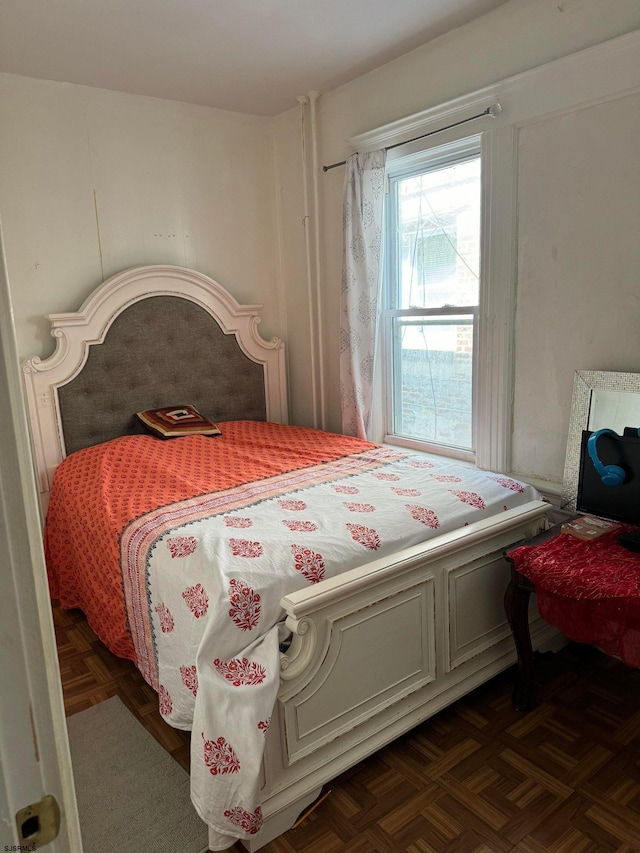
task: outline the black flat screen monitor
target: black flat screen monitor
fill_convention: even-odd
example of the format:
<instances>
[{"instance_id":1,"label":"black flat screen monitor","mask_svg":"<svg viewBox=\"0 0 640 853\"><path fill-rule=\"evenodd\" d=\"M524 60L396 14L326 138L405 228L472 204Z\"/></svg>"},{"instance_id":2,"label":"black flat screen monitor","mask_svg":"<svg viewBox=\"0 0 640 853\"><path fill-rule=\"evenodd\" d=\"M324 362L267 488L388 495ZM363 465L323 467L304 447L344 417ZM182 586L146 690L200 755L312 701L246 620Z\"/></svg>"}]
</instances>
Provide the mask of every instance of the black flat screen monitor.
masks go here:
<instances>
[{"instance_id":1,"label":"black flat screen monitor","mask_svg":"<svg viewBox=\"0 0 640 853\"><path fill-rule=\"evenodd\" d=\"M618 486L608 486L603 484L602 479L588 453L587 444L591 431L583 431L582 435L578 489L576 506L577 512L584 513L633 525L640 525L640 439L637 434L620 436L607 434L600 435L597 440L597 455L603 465L615 465L621 467L625 473L624 483Z\"/></svg>"}]
</instances>

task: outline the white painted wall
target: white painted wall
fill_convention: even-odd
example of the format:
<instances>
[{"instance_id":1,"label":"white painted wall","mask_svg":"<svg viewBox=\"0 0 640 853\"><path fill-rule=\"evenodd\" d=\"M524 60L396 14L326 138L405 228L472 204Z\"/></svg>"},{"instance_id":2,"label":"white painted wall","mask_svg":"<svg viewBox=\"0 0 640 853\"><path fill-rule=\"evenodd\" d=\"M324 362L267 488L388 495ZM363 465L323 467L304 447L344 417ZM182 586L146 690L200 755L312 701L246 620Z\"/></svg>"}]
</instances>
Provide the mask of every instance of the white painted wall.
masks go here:
<instances>
[{"instance_id":1,"label":"white painted wall","mask_svg":"<svg viewBox=\"0 0 640 853\"><path fill-rule=\"evenodd\" d=\"M632 269L638 270L637 102L631 100L552 118L521 133L519 204L520 210L515 397L512 471L559 484L562 477L573 373L576 368L640 370L640 337L630 332L638 317ZM640 28L640 5L634 0L511 0L489 14L320 98L319 105L319 159L326 165L343 159L350 153L349 138L437 105L566 55ZM324 362L328 429L340 430L338 321L340 296L342 167L319 175L321 218L321 281L325 358ZM281 186L299 179L286 171L287 127L283 117L275 124L276 155ZM290 266L283 271L287 305L296 297L303 272ZM611 218L606 227L607 251L603 252L599 203L604 196ZM308 359L300 350L298 371L308 371ZM605 155L610 146L617 163L611 171ZM608 297L602 297L605 256L610 266L605 277ZM312 416L307 408L298 411L299 420L309 422ZM284 232L296 225L285 216L282 221ZM558 259L550 259L552 244L558 247ZM293 382L292 395L295 400L298 388Z\"/></svg>"},{"instance_id":2,"label":"white painted wall","mask_svg":"<svg viewBox=\"0 0 640 853\"><path fill-rule=\"evenodd\" d=\"M640 372L640 167L636 154L640 130L640 95L636 94L534 123L520 131L519 158L519 258L513 447L513 467L521 473L553 480L563 469L574 369Z\"/></svg>"},{"instance_id":3,"label":"white painted wall","mask_svg":"<svg viewBox=\"0 0 640 853\"><path fill-rule=\"evenodd\" d=\"M47 313L75 310L103 279L128 267L149 263L171 263L195 268L221 282L239 301L266 303L261 332L265 337L285 333L281 301L278 295L278 267L271 120L192 105L4 74L0 76L0 201L20 357L49 355L53 350L46 319Z\"/></svg>"}]
</instances>

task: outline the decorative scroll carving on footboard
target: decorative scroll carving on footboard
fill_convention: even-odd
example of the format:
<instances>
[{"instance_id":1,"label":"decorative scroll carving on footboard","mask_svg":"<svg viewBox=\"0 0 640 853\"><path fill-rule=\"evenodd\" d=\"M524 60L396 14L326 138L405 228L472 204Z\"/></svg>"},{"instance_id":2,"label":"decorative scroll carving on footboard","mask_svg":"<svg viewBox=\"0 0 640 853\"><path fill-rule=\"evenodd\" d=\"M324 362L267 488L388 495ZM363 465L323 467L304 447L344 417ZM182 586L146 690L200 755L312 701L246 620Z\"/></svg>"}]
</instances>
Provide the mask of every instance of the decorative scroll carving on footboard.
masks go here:
<instances>
[{"instance_id":1,"label":"decorative scroll carving on footboard","mask_svg":"<svg viewBox=\"0 0 640 853\"><path fill-rule=\"evenodd\" d=\"M289 681L299 677L305 670L308 672L316 651L318 640L318 631L315 621L311 618L296 619L295 617L288 617L286 625L292 632L291 644L286 654L281 654L280 665L280 676L282 681Z\"/></svg>"}]
</instances>

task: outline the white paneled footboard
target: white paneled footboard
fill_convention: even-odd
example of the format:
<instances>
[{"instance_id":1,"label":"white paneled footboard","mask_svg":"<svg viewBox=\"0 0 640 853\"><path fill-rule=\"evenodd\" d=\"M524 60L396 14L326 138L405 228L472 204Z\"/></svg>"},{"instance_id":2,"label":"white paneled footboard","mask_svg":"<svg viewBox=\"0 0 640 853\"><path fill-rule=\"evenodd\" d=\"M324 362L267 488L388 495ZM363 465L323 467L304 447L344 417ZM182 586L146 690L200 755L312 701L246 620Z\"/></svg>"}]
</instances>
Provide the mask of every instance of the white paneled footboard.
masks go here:
<instances>
[{"instance_id":1,"label":"white paneled footboard","mask_svg":"<svg viewBox=\"0 0 640 853\"><path fill-rule=\"evenodd\" d=\"M282 682L268 737L264 768L263 807L264 827L245 847L253 852L290 827L300 811L317 796L322 785L515 662L515 649L502 602L511 572L502 555L505 548L534 535L544 528L550 505L536 500L503 514L447 534L286 596L282 601L293 636L291 646L281 660ZM556 637L558 632L532 612L531 636L535 648Z\"/></svg>"}]
</instances>

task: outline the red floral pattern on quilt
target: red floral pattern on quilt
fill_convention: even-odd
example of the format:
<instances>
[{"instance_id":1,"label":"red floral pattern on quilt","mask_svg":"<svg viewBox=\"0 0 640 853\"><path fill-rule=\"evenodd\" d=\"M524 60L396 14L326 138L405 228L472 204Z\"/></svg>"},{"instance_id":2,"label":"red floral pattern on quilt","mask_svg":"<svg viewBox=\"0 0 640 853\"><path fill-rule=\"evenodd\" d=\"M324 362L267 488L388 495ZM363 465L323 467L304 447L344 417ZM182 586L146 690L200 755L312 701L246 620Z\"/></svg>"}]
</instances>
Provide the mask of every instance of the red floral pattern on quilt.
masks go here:
<instances>
[{"instance_id":1,"label":"red floral pattern on quilt","mask_svg":"<svg viewBox=\"0 0 640 853\"><path fill-rule=\"evenodd\" d=\"M200 583L188 588L182 593L182 597L197 620L207 614L209 600L205 589L204 589Z\"/></svg>"},{"instance_id":2,"label":"red floral pattern on quilt","mask_svg":"<svg viewBox=\"0 0 640 853\"><path fill-rule=\"evenodd\" d=\"M315 532L319 527L314 522L308 521L300 521L283 519L283 523L287 528L293 532L303 531L304 532Z\"/></svg>"},{"instance_id":3,"label":"red floral pattern on quilt","mask_svg":"<svg viewBox=\"0 0 640 853\"><path fill-rule=\"evenodd\" d=\"M224 811L225 816L234 826L239 828L251 835L256 834L262 826L263 820L262 811L259 806L254 812L249 812L239 806L237 806Z\"/></svg>"},{"instance_id":4,"label":"red floral pattern on quilt","mask_svg":"<svg viewBox=\"0 0 640 853\"><path fill-rule=\"evenodd\" d=\"M231 605L229 612L230 617L237 627L244 631L251 630L258 625L261 611L261 596L252 589L244 582L236 579L232 579L229 586L229 597Z\"/></svg>"},{"instance_id":5,"label":"red floral pattern on quilt","mask_svg":"<svg viewBox=\"0 0 640 853\"><path fill-rule=\"evenodd\" d=\"M520 493L524 492L524 488L522 484L510 478L499 476L490 476L490 478L508 490Z\"/></svg>"},{"instance_id":6,"label":"red floral pattern on quilt","mask_svg":"<svg viewBox=\"0 0 640 853\"><path fill-rule=\"evenodd\" d=\"M171 537L167 539L167 546L171 554L172 558L186 557L194 553L197 547L197 541L194 537L190 536L188 537Z\"/></svg>"},{"instance_id":7,"label":"red floral pattern on quilt","mask_svg":"<svg viewBox=\"0 0 640 853\"><path fill-rule=\"evenodd\" d=\"M199 684L198 683L198 679L197 670L195 665L187 666L184 665L180 667L181 678L184 685L192 693L194 697L197 696Z\"/></svg>"},{"instance_id":8,"label":"red floral pattern on quilt","mask_svg":"<svg viewBox=\"0 0 640 853\"><path fill-rule=\"evenodd\" d=\"M161 715L166 716L171 715L173 708L173 704L168 690L161 684L158 691L159 705L159 711Z\"/></svg>"},{"instance_id":9,"label":"red floral pattern on quilt","mask_svg":"<svg viewBox=\"0 0 640 853\"><path fill-rule=\"evenodd\" d=\"M440 525L439 519L433 510L417 505L406 505L406 508L410 513L413 519L432 529L437 529Z\"/></svg>"},{"instance_id":10,"label":"red floral pattern on quilt","mask_svg":"<svg viewBox=\"0 0 640 853\"><path fill-rule=\"evenodd\" d=\"M249 558L257 558L263 555L264 549L260 542L233 538L229 540L230 547L234 556Z\"/></svg>"},{"instance_id":11,"label":"red floral pattern on quilt","mask_svg":"<svg viewBox=\"0 0 640 853\"><path fill-rule=\"evenodd\" d=\"M301 500L285 499L287 500L281 500L278 502L281 507L286 510L295 511L301 511L306 510L307 506L305 502Z\"/></svg>"},{"instance_id":12,"label":"red floral pattern on quilt","mask_svg":"<svg viewBox=\"0 0 640 853\"><path fill-rule=\"evenodd\" d=\"M316 583L320 581L324 578L325 570L325 564L321 554L315 552L310 549L294 544L291 548L294 560L295 568L298 571L311 583Z\"/></svg>"},{"instance_id":13,"label":"red floral pattern on quilt","mask_svg":"<svg viewBox=\"0 0 640 853\"><path fill-rule=\"evenodd\" d=\"M374 529L357 524L346 524L347 528L351 534L352 538L369 550L374 551L380 547L381 542L379 535Z\"/></svg>"},{"instance_id":14,"label":"red floral pattern on quilt","mask_svg":"<svg viewBox=\"0 0 640 853\"><path fill-rule=\"evenodd\" d=\"M344 502L344 506L351 512L355 512L370 513L375 511L376 507L371 504L366 503Z\"/></svg>"},{"instance_id":15,"label":"red floral pattern on quilt","mask_svg":"<svg viewBox=\"0 0 640 853\"><path fill-rule=\"evenodd\" d=\"M163 603L161 603L154 608L159 618L161 629L163 633L170 633L174 628L174 620L169 608Z\"/></svg>"},{"instance_id":16,"label":"red floral pattern on quilt","mask_svg":"<svg viewBox=\"0 0 640 853\"><path fill-rule=\"evenodd\" d=\"M224 737L219 737L215 741L206 739L202 732L204 759L205 763L208 768L211 775L238 773L241 769L238 757L232 746L226 741Z\"/></svg>"},{"instance_id":17,"label":"red floral pattern on quilt","mask_svg":"<svg viewBox=\"0 0 640 853\"><path fill-rule=\"evenodd\" d=\"M468 505L481 509L485 509L485 501L476 493L463 490L451 490L451 493L455 495L459 500Z\"/></svg>"},{"instance_id":18,"label":"red floral pattern on quilt","mask_svg":"<svg viewBox=\"0 0 640 853\"><path fill-rule=\"evenodd\" d=\"M251 519L246 517L226 516L224 520L227 527L241 529L251 527L253 523Z\"/></svg>"},{"instance_id":19,"label":"red floral pattern on quilt","mask_svg":"<svg viewBox=\"0 0 640 853\"><path fill-rule=\"evenodd\" d=\"M219 659L214 659L214 666L220 675L237 687L258 685L262 683L266 676L266 670L261 664L250 661L245 657L241 658L235 658L229 661L223 661Z\"/></svg>"}]
</instances>

